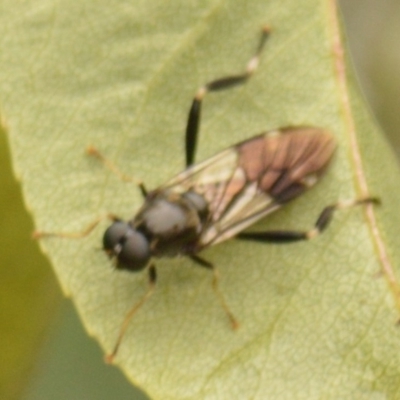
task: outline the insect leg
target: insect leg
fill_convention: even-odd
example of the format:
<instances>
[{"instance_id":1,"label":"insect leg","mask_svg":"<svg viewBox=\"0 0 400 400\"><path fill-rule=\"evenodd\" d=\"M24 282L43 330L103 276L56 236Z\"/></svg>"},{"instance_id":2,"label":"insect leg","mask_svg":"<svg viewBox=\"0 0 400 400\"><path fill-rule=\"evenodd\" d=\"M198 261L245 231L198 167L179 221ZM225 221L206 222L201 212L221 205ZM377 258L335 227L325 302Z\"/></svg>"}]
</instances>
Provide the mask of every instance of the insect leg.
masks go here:
<instances>
[{"instance_id":1,"label":"insect leg","mask_svg":"<svg viewBox=\"0 0 400 400\"><path fill-rule=\"evenodd\" d=\"M236 236L237 239L263 242L284 243L312 239L324 231L327 227L332 219L334 212L338 210L350 208L358 205L371 203L379 205L380 201L378 198L371 197L369 198L359 199L341 202L325 207L319 216L313 228L308 231L285 231L285 230L257 232L244 232Z\"/></svg>"},{"instance_id":2,"label":"insect leg","mask_svg":"<svg viewBox=\"0 0 400 400\"><path fill-rule=\"evenodd\" d=\"M93 146L89 146L86 150L87 154L95 157L101 161L105 167L115 174L120 180L127 182L133 182L138 186L141 193L144 198L146 198L148 193L143 183L143 182L137 180L125 174L121 171L108 159L102 154Z\"/></svg>"},{"instance_id":3,"label":"insect leg","mask_svg":"<svg viewBox=\"0 0 400 400\"><path fill-rule=\"evenodd\" d=\"M212 81L199 88L193 100L189 114L187 123L185 139L186 149L186 167L188 167L194 163L195 152L200 122L202 100L207 93L226 89L244 83L249 78L250 78L257 68L259 63L259 58L270 31L269 27L264 27L262 31L262 37L255 53L248 63L245 71L241 74L224 77Z\"/></svg>"},{"instance_id":4,"label":"insect leg","mask_svg":"<svg viewBox=\"0 0 400 400\"><path fill-rule=\"evenodd\" d=\"M196 255L191 255L190 258L198 265L207 268L213 272L213 278L212 285L215 292L219 300L221 305L228 317L231 323L232 329L236 330L239 326L238 322L230 310L222 293L219 287L219 274L217 268L211 263Z\"/></svg>"},{"instance_id":5,"label":"insect leg","mask_svg":"<svg viewBox=\"0 0 400 400\"><path fill-rule=\"evenodd\" d=\"M109 219L115 222L121 220L121 219L113 214L110 213L103 216L99 217L88 225L83 231L77 232L54 232L34 231L32 235L32 239L39 239L45 237L59 237L75 239L82 238L90 234L93 230L99 223L105 219Z\"/></svg>"},{"instance_id":6,"label":"insect leg","mask_svg":"<svg viewBox=\"0 0 400 400\"><path fill-rule=\"evenodd\" d=\"M154 264L150 264L148 268L148 277L149 279L148 284L148 288L146 292L142 297L131 309L127 314L124 319L122 324L120 330L117 340L111 353L105 356L105 361L111 364L118 351L120 345L132 318L140 308L148 299L152 295L154 291L157 278L156 269Z\"/></svg>"}]
</instances>

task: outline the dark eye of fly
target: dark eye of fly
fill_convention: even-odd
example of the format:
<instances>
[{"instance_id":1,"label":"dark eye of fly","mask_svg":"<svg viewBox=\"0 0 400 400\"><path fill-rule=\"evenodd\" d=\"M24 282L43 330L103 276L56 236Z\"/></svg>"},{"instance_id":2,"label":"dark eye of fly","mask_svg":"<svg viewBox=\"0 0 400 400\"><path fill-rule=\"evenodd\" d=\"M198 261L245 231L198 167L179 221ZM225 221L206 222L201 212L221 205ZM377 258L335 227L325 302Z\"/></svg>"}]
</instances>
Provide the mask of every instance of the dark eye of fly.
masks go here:
<instances>
[{"instance_id":1,"label":"dark eye of fly","mask_svg":"<svg viewBox=\"0 0 400 400\"><path fill-rule=\"evenodd\" d=\"M118 262L117 267L121 269L126 269L132 271L141 271L147 264L150 257L150 253L149 244L145 236L141 233L135 230L125 222L119 221L115 221L105 232L103 238L103 247L105 251L117 258Z\"/></svg>"}]
</instances>

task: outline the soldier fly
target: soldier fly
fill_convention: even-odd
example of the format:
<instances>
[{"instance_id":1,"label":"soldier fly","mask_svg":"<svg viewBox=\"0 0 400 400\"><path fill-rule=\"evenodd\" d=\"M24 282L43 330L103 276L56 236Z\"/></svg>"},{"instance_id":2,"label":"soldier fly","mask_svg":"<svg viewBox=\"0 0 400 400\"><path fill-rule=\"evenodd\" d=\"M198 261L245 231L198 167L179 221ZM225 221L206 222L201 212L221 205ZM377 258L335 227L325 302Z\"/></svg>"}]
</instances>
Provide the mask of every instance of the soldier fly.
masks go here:
<instances>
[{"instance_id":1,"label":"soldier fly","mask_svg":"<svg viewBox=\"0 0 400 400\"><path fill-rule=\"evenodd\" d=\"M283 243L311 239L323 231L327 226L336 210L366 203L378 203L378 199L372 197L337 203L324 208L311 231L285 231L243 232L247 228L300 195L316 184L325 171L333 156L336 148L335 140L329 132L321 128L308 126L288 127L271 130L234 145L202 162L194 164L196 145L200 122L201 107L204 96L208 93L226 89L246 82L258 67L260 55L270 31L265 27L255 54L250 60L244 73L214 80L199 88L193 100L189 113L185 135L186 155L186 169L168 182L154 190L148 191L142 183L137 183L144 198L144 204L133 219L125 221L113 215L107 215L113 221L103 235L103 249L114 262L116 268L135 272L147 269L149 277L149 288L143 297L133 307L125 317L113 350L105 359L112 363L132 317L153 292L156 281L156 268L151 259L161 257L187 256L195 263L214 272L213 287L233 327L237 329L238 323L218 287L218 275L215 266L198 255L203 249L232 238L265 242ZM84 232L73 234L60 234L36 232L35 237L52 235L68 237L80 237L89 234L101 219L93 222ZM125 180L124 175L94 148L90 146L89 153L97 157L108 167Z\"/></svg>"}]
</instances>

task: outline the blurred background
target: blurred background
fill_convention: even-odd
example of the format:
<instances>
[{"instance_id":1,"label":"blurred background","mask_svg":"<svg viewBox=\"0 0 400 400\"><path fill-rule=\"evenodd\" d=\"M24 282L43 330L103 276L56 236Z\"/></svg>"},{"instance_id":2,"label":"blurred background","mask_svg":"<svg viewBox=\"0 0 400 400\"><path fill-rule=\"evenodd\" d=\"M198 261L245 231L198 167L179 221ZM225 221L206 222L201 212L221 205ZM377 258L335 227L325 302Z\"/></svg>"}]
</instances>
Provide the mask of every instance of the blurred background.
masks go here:
<instances>
[{"instance_id":1,"label":"blurred background","mask_svg":"<svg viewBox=\"0 0 400 400\"><path fill-rule=\"evenodd\" d=\"M400 82L400 2L396 0L339 0L345 24L350 51L356 72L363 92L371 111L375 116L379 124L399 157L400 155L400 114L399 110Z\"/></svg>"},{"instance_id":2,"label":"blurred background","mask_svg":"<svg viewBox=\"0 0 400 400\"><path fill-rule=\"evenodd\" d=\"M117 369L103 364L103 356L97 344L85 334L77 316L69 301L63 298L48 261L40 252L38 246L30 238L33 227L31 219L24 208L19 187L12 174L5 135L0 133L0 159L2 195L0 199L0 235L2 243L0 255L1 280L0 285L0 319L1 333L0 350L3 361L0 365L0 399L45 400L59 399L100 400L114 398L136 400L148 399L145 395L131 386ZM340 2L352 58L362 90L373 114L396 152L400 157L400 115L398 101L400 94L400 0L341 0Z\"/></svg>"}]
</instances>

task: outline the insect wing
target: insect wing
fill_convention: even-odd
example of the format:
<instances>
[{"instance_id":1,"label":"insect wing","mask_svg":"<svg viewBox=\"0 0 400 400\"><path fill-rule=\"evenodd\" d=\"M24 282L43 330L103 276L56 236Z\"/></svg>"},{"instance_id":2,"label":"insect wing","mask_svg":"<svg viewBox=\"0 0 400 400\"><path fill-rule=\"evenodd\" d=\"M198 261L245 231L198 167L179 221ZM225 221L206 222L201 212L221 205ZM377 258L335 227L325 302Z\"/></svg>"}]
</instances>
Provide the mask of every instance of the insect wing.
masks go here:
<instances>
[{"instance_id":1,"label":"insect wing","mask_svg":"<svg viewBox=\"0 0 400 400\"><path fill-rule=\"evenodd\" d=\"M209 216L202 230L202 235L200 241L200 246L205 247L223 231L235 224L241 223L254 216L259 212L271 212L278 206L269 195L258 191L256 182L247 182L243 169L238 165L239 155L235 145L200 163L196 164L179 174L160 189L182 194L189 191L194 191L204 197L208 206ZM256 216L255 221L261 218ZM252 225L249 221L246 226ZM226 239L234 235L230 234Z\"/></svg>"},{"instance_id":2,"label":"insect wing","mask_svg":"<svg viewBox=\"0 0 400 400\"><path fill-rule=\"evenodd\" d=\"M319 128L307 127L289 127L267 132L235 145L184 171L167 183L163 188L179 193L192 190L202 195L208 203L209 211L209 218L202 230L199 246L204 247L227 240L277 209L290 200L298 196L317 182L332 158L336 146L332 136L327 132Z\"/></svg>"}]
</instances>

